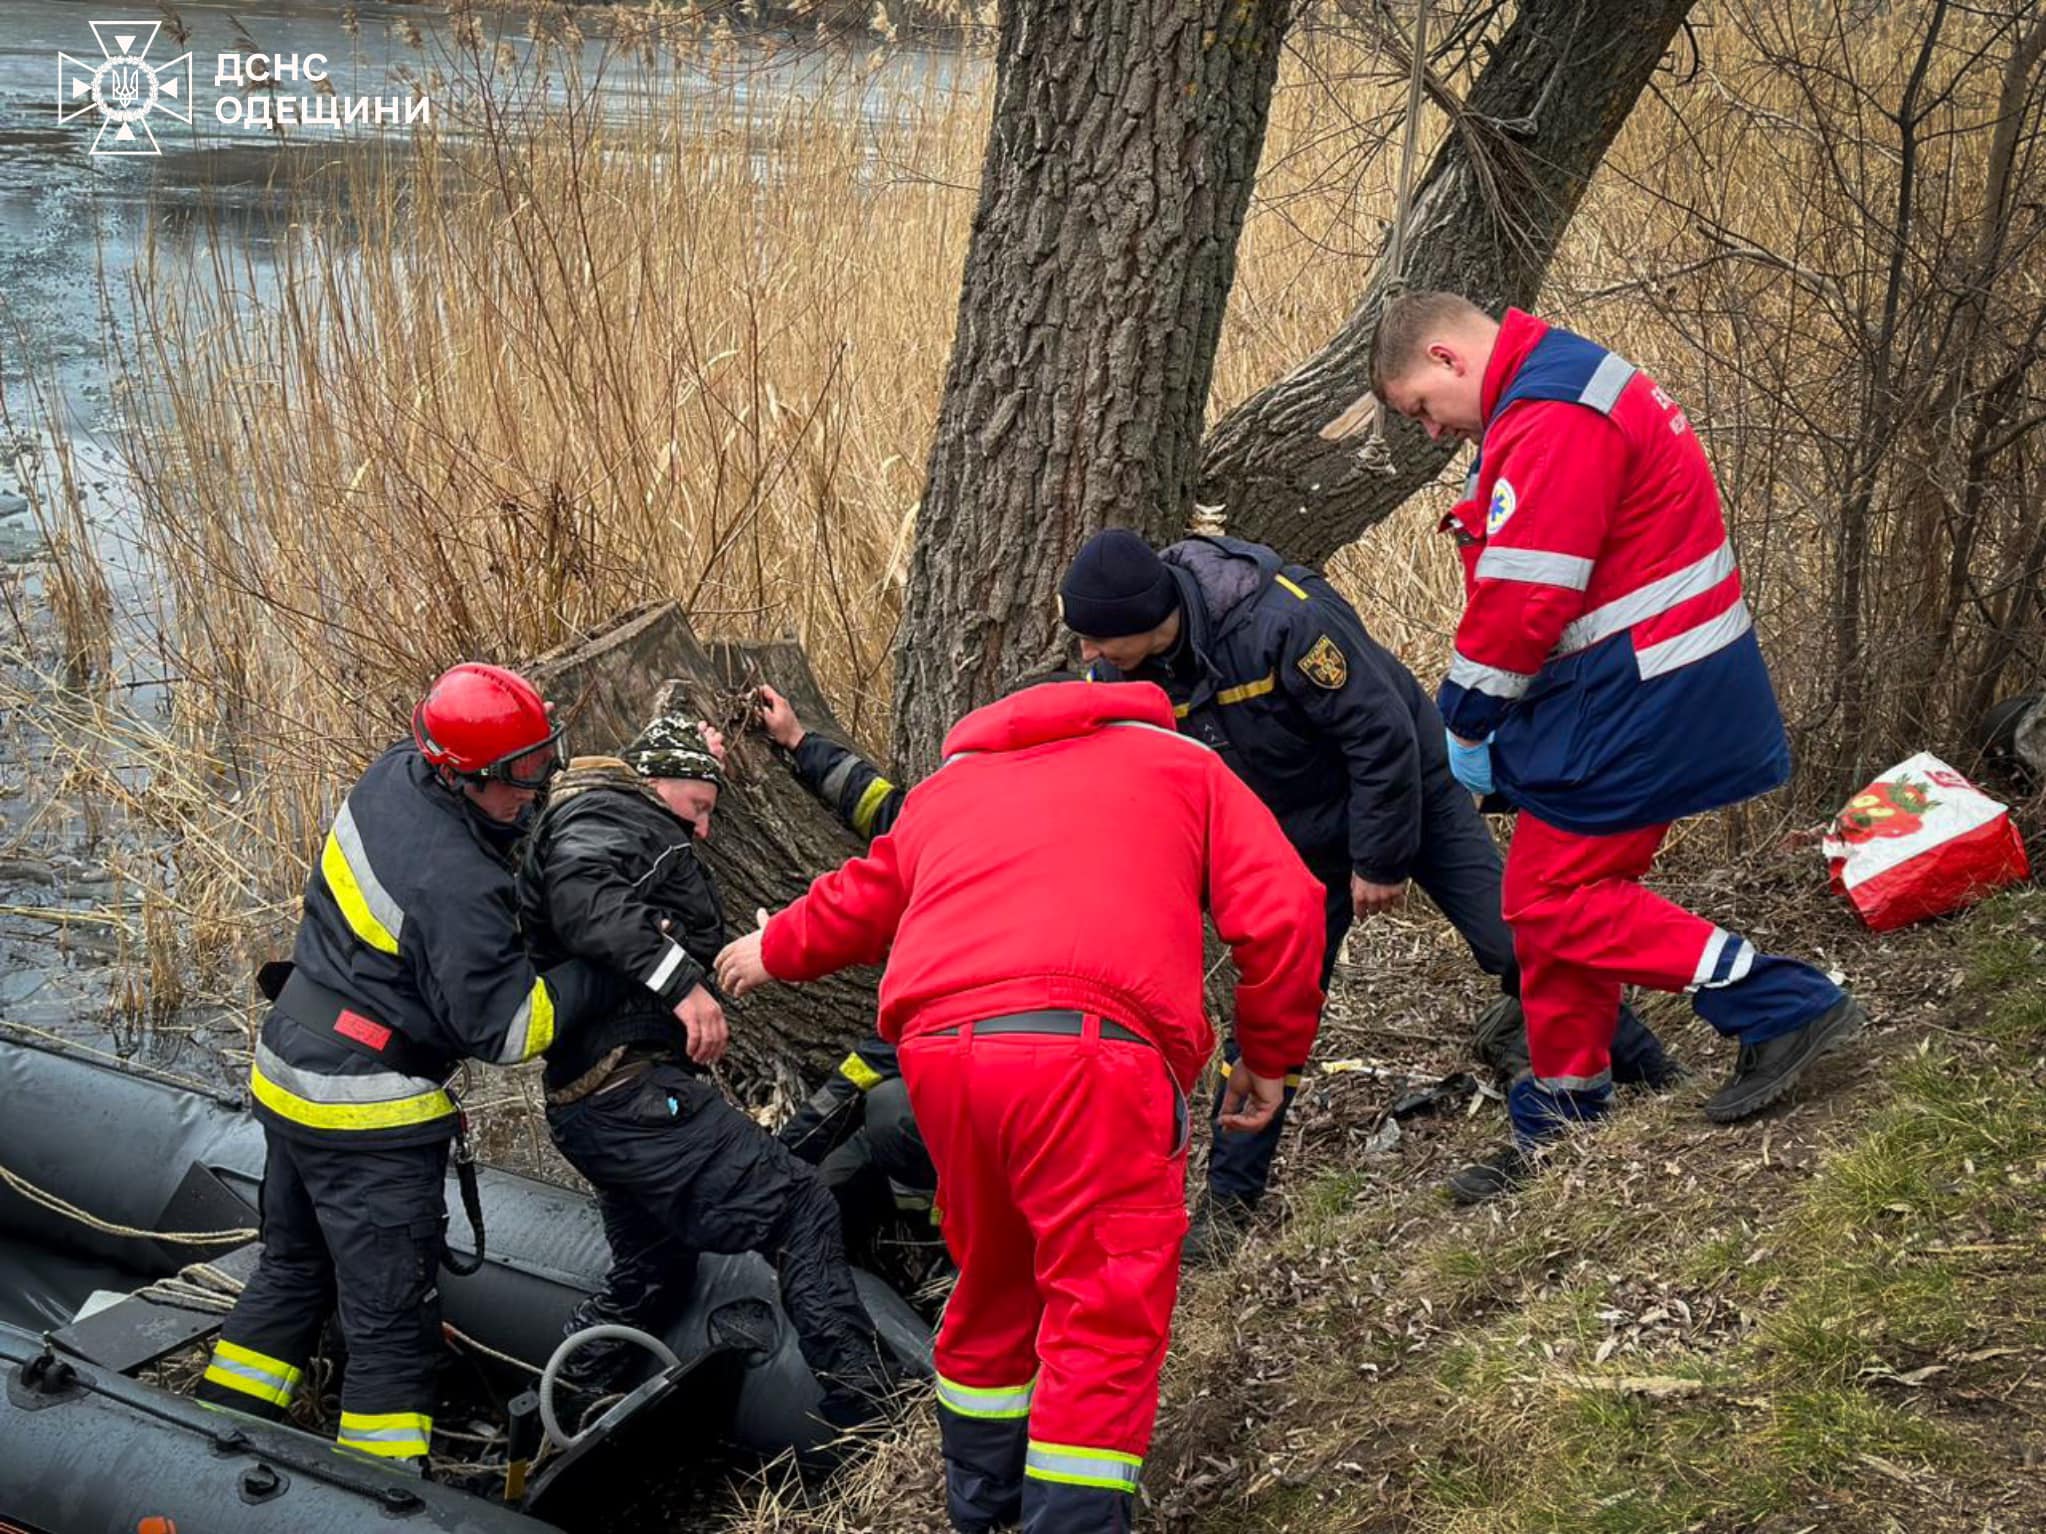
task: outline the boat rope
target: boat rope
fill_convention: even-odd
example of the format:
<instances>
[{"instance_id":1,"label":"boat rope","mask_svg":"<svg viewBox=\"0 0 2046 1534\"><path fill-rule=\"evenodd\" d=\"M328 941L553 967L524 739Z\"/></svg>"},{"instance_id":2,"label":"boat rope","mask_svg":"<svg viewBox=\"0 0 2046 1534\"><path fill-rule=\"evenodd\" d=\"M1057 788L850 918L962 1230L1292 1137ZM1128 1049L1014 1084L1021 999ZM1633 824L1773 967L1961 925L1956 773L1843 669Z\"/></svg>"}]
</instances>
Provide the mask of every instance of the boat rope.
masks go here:
<instances>
[{"instance_id":1,"label":"boat rope","mask_svg":"<svg viewBox=\"0 0 2046 1534\"><path fill-rule=\"evenodd\" d=\"M513 1366L534 1376L543 1374L543 1369L515 1356L499 1351L481 1342L447 1322L442 1322L442 1330L445 1337L481 1355L502 1363Z\"/></svg>"},{"instance_id":2,"label":"boat rope","mask_svg":"<svg viewBox=\"0 0 2046 1534\"><path fill-rule=\"evenodd\" d=\"M104 1220L39 1187L5 1166L0 1164L0 1182L33 1204L103 1234L117 1237L198 1246L240 1246L256 1239L260 1232L252 1228L189 1232L148 1230Z\"/></svg>"}]
</instances>

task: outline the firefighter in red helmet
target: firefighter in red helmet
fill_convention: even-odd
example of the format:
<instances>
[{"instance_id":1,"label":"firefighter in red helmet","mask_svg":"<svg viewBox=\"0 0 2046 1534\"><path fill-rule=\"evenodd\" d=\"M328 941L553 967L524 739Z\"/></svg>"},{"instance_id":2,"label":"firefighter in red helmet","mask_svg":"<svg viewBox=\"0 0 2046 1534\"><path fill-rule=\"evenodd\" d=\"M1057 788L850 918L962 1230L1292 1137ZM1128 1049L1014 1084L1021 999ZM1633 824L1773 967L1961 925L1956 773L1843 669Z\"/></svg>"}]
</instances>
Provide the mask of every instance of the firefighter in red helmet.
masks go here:
<instances>
[{"instance_id":1,"label":"firefighter in red helmet","mask_svg":"<svg viewBox=\"0 0 2046 1534\"><path fill-rule=\"evenodd\" d=\"M614 1004L622 983L578 959L536 972L521 943L511 855L527 814L557 763L558 733L538 692L520 675L491 665L461 664L441 675L413 715L413 737L385 750L347 795L314 862L291 960L256 1043L249 1087L269 1144L261 1197L262 1259L222 1329L198 1394L216 1405L276 1418L288 1408L328 1310L336 1310L348 1353L338 1443L387 1461L424 1463L429 1450L441 1340L437 1282L445 1221L444 1180L460 1116L445 1084L464 1058L511 1065L541 1053L558 1032Z\"/></svg>"}]
</instances>

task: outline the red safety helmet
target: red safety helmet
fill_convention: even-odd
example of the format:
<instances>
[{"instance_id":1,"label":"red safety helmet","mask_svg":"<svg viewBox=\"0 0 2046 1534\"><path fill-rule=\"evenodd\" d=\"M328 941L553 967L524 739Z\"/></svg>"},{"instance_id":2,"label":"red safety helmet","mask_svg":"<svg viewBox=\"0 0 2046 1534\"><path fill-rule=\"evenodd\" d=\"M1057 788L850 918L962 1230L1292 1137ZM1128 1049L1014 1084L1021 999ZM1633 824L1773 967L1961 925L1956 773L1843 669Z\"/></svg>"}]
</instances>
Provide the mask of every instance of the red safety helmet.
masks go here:
<instances>
[{"instance_id":1,"label":"red safety helmet","mask_svg":"<svg viewBox=\"0 0 2046 1534\"><path fill-rule=\"evenodd\" d=\"M412 733L426 760L461 777L501 780L520 788L540 788L561 763L555 748L561 733L553 724L541 695L527 680L510 670L481 663L462 663L441 674L414 713Z\"/></svg>"}]
</instances>

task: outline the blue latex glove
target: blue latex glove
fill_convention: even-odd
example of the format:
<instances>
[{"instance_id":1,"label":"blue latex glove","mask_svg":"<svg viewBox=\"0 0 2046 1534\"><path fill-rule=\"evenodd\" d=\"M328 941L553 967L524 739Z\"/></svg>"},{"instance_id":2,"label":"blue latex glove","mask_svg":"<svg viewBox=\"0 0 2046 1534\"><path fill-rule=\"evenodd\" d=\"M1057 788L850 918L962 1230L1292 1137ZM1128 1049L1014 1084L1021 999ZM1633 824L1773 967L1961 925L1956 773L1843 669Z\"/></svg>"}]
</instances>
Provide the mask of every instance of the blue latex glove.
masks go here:
<instances>
[{"instance_id":1,"label":"blue latex glove","mask_svg":"<svg viewBox=\"0 0 2046 1534\"><path fill-rule=\"evenodd\" d=\"M1495 788L1490 751L1491 737L1475 745L1467 745L1451 733L1446 732L1450 768L1457 781L1472 792L1481 796L1491 794Z\"/></svg>"}]
</instances>

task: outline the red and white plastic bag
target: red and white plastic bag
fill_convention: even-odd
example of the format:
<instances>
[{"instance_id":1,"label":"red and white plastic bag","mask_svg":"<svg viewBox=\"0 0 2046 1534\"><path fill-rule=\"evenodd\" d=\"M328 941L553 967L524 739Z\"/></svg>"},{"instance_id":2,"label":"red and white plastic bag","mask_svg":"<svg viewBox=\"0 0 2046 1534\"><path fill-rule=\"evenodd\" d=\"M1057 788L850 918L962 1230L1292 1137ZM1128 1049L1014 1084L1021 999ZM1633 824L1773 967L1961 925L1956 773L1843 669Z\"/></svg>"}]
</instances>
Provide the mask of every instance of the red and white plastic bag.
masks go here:
<instances>
[{"instance_id":1,"label":"red and white plastic bag","mask_svg":"<svg viewBox=\"0 0 2046 1534\"><path fill-rule=\"evenodd\" d=\"M1934 755L1921 753L1888 770L1849 800L1829 829L1823 842L1833 888L1847 898L1870 929L1887 930L1962 908L2030 874L2023 839L2008 810Z\"/></svg>"}]
</instances>

